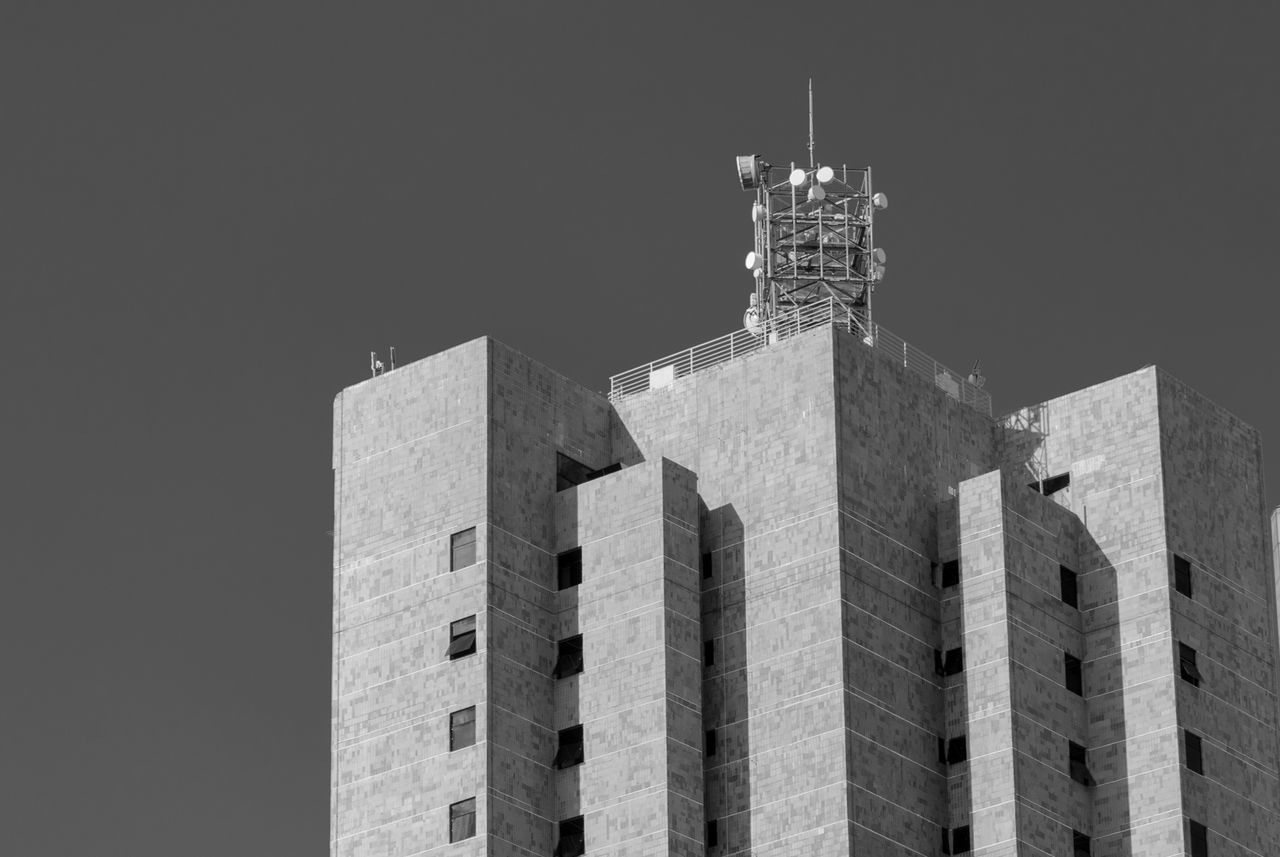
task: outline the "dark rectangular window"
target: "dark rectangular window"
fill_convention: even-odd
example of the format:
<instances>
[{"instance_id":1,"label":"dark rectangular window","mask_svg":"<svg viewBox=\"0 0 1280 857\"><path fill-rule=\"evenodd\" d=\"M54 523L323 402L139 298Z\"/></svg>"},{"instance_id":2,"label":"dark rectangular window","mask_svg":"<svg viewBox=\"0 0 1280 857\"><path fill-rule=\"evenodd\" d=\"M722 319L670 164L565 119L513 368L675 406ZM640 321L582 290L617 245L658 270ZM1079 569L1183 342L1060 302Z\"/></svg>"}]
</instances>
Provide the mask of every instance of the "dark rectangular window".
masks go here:
<instances>
[{"instance_id":1,"label":"dark rectangular window","mask_svg":"<svg viewBox=\"0 0 1280 857\"><path fill-rule=\"evenodd\" d=\"M1029 487L1044 494L1044 496L1050 496L1059 491L1067 487L1070 483L1070 472L1049 477L1041 481L1029 483Z\"/></svg>"},{"instance_id":2,"label":"dark rectangular window","mask_svg":"<svg viewBox=\"0 0 1280 857\"><path fill-rule=\"evenodd\" d=\"M472 615L450 623L450 642L446 654L449 659L455 659L476 653L476 617Z\"/></svg>"},{"instance_id":3,"label":"dark rectangular window","mask_svg":"<svg viewBox=\"0 0 1280 857\"><path fill-rule=\"evenodd\" d=\"M704 754L708 757L712 757L716 755L717 747L717 730L713 728L706 731L704 737Z\"/></svg>"},{"instance_id":4,"label":"dark rectangular window","mask_svg":"<svg viewBox=\"0 0 1280 857\"><path fill-rule=\"evenodd\" d=\"M713 575L713 554L709 552L701 554L701 575L703 579L710 579Z\"/></svg>"},{"instance_id":5,"label":"dark rectangular window","mask_svg":"<svg viewBox=\"0 0 1280 857\"><path fill-rule=\"evenodd\" d=\"M1188 559L1175 554L1173 558L1175 582L1175 590L1191 599L1192 596L1191 562Z\"/></svg>"},{"instance_id":6,"label":"dark rectangular window","mask_svg":"<svg viewBox=\"0 0 1280 857\"><path fill-rule=\"evenodd\" d=\"M941 650L935 650L935 670L939 676L949 676L957 674L963 671L963 652L962 647L947 650L945 656Z\"/></svg>"},{"instance_id":7,"label":"dark rectangular window","mask_svg":"<svg viewBox=\"0 0 1280 857\"><path fill-rule=\"evenodd\" d=\"M1091 842L1090 837L1078 831L1073 831L1073 853L1074 857L1091 857Z\"/></svg>"},{"instance_id":8,"label":"dark rectangular window","mask_svg":"<svg viewBox=\"0 0 1280 857\"><path fill-rule=\"evenodd\" d=\"M941 853L944 855L951 855L951 833L950 829L946 827L941 827Z\"/></svg>"},{"instance_id":9,"label":"dark rectangular window","mask_svg":"<svg viewBox=\"0 0 1280 857\"><path fill-rule=\"evenodd\" d=\"M951 853L957 855L970 852L972 847L971 840L971 829L969 825L965 825L952 830Z\"/></svg>"},{"instance_id":10,"label":"dark rectangular window","mask_svg":"<svg viewBox=\"0 0 1280 857\"><path fill-rule=\"evenodd\" d=\"M947 742L945 738L941 736L937 736L936 741L937 741L938 761L941 764L947 764Z\"/></svg>"},{"instance_id":11,"label":"dark rectangular window","mask_svg":"<svg viewBox=\"0 0 1280 857\"><path fill-rule=\"evenodd\" d=\"M559 741L557 753L553 763L554 767L561 769L570 767L580 764L584 761L584 749L583 728L580 724L560 730L558 734Z\"/></svg>"},{"instance_id":12,"label":"dark rectangular window","mask_svg":"<svg viewBox=\"0 0 1280 857\"><path fill-rule=\"evenodd\" d=\"M554 857L580 857L585 851L584 820L582 816L579 816L564 820L559 823L558 840L554 852Z\"/></svg>"},{"instance_id":13,"label":"dark rectangular window","mask_svg":"<svg viewBox=\"0 0 1280 857\"><path fill-rule=\"evenodd\" d=\"M714 665L715 661L715 649L713 640L705 640L703 646L703 651L704 665L709 666Z\"/></svg>"},{"instance_id":14,"label":"dark rectangular window","mask_svg":"<svg viewBox=\"0 0 1280 857\"><path fill-rule=\"evenodd\" d=\"M1197 688L1203 680L1197 665L1197 653L1193 648L1183 643L1179 642L1180 677Z\"/></svg>"},{"instance_id":15,"label":"dark rectangular window","mask_svg":"<svg viewBox=\"0 0 1280 857\"><path fill-rule=\"evenodd\" d=\"M450 817L450 842L457 842L475 836L475 817L476 809L474 797L452 804L449 809Z\"/></svg>"},{"instance_id":16,"label":"dark rectangular window","mask_svg":"<svg viewBox=\"0 0 1280 857\"><path fill-rule=\"evenodd\" d=\"M1092 777L1087 764L1087 751L1082 745L1069 741L1069 765L1070 775L1072 779L1086 786L1093 786L1095 783Z\"/></svg>"},{"instance_id":17,"label":"dark rectangular window","mask_svg":"<svg viewBox=\"0 0 1280 857\"><path fill-rule=\"evenodd\" d=\"M718 846L718 827L717 820L709 820L706 825L706 830L705 843L708 848L713 848Z\"/></svg>"},{"instance_id":18,"label":"dark rectangular window","mask_svg":"<svg viewBox=\"0 0 1280 857\"><path fill-rule=\"evenodd\" d=\"M1064 652L1064 669L1065 677L1064 682L1067 689L1076 694L1083 696L1083 682L1082 663L1080 659L1069 653Z\"/></svg>"},{"instance_id":19,"label":"dark rectangular window","mask_svg":"<svg viewBox=\"0 0 1280 857\"><path fill-rule=\"evenodd\" d=\"M582 552L580 547L557 554L558 589L563 590L580 585L582 578Z\"/></svg>"},{"instance_id":20,"label":"dark rectangular window","mask_svg":"<svg viewBox=\"0 0 1280 857\"><path fill-rule=\"evenodd\" d=\"M948 764L957 764L967 760L967 741L966 736L959 736L949 739L947 746L947 758L946 760Z\"/></svg>"},{"instance_id":21,"label":"dark rectangular window","mask_svg":"<svg viewBox=\"0 0 1280 857\"><path fill-rule=\"evenodd\" d=\"M619 471L622 466L620 462L613 463L597 470L589 467L562 453L557 452L557 473L556 490L561 491L610 474Z\"/></svg>"},{"instance_id":22,"label":"dark rectangular window","mask_svg":"<svg viewBox=\"0 0 1280 857\"><path fill-rule=\"evenodd\" d=\"M1189 820L1190 832L1191 857L1208 857L1207 832L1206 826L1194 820Z\"/></svg>"},{"instance_id":23,"label":"dark rectangular window","mask_svg":"<svg viewBox=\"0 0 1280 857\"><path fill-rule=\"evenodd\" d=\"M557 679L563 678L583 672L583 647L581 635L576 635L558 641L557 661L552 676Z\"/></svg>"},{"instance_id":24,"label":"dark rectangular window","mask_svg":"<svg viewBox=\"0 0 1280 857\"><path fill-rule=\"evenodd\" d=\"M957 585L960 581L960 563L958 559L944 562L941 568L941 584L943 588L951 587Z\"/></svg>"},{"instance_id":25,"label":"dark rectangular window","mask_svg":"<svg viewBox=\"0 0 1280 857\"><path fill-rule=\"evenodd\" d=\"M456 570L472 565L476 562L476 529L473 527L451 535L451 560L450 565L451 571Z\"/></svg>"},{"instance_id":26,"label":"dark rectangular window","mask_svg":"<svg viewBox=\"0 0 1280 857\"><path fill-rule=\"evenodd\" d=\"M1186 762L1188 768L1195 773L1204 775L1203 765L1202 739L1197 735L1189 731L1185 731L1185 738Z\"/></svg>"},{"instance_id":27,"label":"dark rectangular window","mask_svg":"<svg viewBox=\"0 0 1280 857\"><path fill-rule=\"evenodd\" d=\"M1060 586L1061 600L1069 606L1078 609L1078 577L1076 572L1064 565L1060 565Z\"/></svg>"},{"instance_id":28,"label":"dark rectangular window","mask_svg":"<svg viewBox=\"0 0 1280 857\"><path fill-rule=\"evenodd\" d=\"M450 713L450 752L474 745L476 741L476 710L474 706Z\"/></svg>"}]
</instances>

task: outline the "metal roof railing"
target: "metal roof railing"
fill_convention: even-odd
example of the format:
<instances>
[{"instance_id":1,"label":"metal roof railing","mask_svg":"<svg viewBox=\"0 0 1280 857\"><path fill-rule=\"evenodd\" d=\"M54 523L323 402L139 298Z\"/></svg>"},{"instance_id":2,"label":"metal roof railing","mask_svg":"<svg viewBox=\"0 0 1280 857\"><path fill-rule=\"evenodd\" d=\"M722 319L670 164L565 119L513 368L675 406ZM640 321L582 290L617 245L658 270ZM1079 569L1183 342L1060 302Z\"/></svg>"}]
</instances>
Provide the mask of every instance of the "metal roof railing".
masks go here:
<instances>
[{"instance_id":1,"label":"metal roof railing","mask_svg":"<svg viewBox=\"0 0 1280 857\"><path fill-rule=\"evenodd\" d=\"M742 329L611 376L609 398L613 403L635 394L668 386L678 379L757 351L771 343L781 341L817 327L834 324L852 332L862 332L862 322L851 315L843 305L833 299L804 306L777 316L769 322L769 333L755 333ZM991 416L990 396L985 391L878 324L872 324L870 334L861 337L862 342L915 374L926 379L962 403L986 415Z\"/></svg>"}]
</instances>

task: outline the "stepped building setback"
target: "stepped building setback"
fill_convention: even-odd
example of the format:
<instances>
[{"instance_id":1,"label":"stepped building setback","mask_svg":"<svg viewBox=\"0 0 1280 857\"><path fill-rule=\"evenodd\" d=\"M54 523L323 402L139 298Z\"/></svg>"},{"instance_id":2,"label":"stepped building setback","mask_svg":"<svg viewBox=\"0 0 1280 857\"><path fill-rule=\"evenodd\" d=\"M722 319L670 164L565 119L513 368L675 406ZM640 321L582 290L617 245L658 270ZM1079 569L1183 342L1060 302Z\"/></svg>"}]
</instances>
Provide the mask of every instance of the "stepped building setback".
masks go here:
<instances>
[{"instance_id":1,"label":"stepped building setback","mask_svg":"<svg viewBox=\"0 0 1280 857\"><path fill-rule=\"evenodd\" d=\"M984 392L881 331L830 312L760 336L745 332L620 376L610 396L593 392L488 337L475 340L348 387L334 401L335 505L331 857L703 857L922 857L970 853L978 857L1272 857L1280 852L1280 752L1275 547L1280 518L1266 519L1258 432L1154 366L994 419Z\"/></svg>"}]
</instances>

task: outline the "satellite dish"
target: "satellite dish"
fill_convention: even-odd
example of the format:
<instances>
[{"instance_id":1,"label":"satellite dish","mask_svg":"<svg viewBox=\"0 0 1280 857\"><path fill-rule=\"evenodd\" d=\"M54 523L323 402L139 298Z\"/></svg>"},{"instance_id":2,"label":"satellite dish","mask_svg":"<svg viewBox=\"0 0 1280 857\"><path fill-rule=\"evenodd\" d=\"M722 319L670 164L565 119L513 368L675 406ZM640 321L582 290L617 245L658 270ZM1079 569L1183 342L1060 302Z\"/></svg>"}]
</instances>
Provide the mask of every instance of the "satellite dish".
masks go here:
<instances>
[{"instance_id":1,"label":"satellite dish","mask_svg":"<svg viewBox=\"0 0 1280 857\"><path fill-rule=\"evenodd\" d=\"M736 165L738 177L743 190L753 189L760 185L760 161L758 155L736 156Z\"/></svg>"},{"instance_id":2,"label":"satellite dish","mask_svg":"<svg viewBox=\"0 0 1280 857\"><path fill-rule=\"evenodd\" d=\"M882 193L876 193L872 198L872 203L876 210L884 210L888 208L888 200L886 195Z\"/></svg>"},{"instance_id":3,"label":"satellite dish","mask_svg":"<svg viewBox=\"0 0 1280 857\"><path fill-rule=\"evenodd\" d=\"M753 251L747 254L745 260L745 266L748 270L757 271L761 269L763 264L763 260L760 254Z\"/></svg>"},{"instance_id":4,"label":"satellite dish","mask_svg":"<svg viewBox=\"0 0 1280 857\"><path fill-rule=\"evenodd\" d=\"M794 187L798 187L804 184L806 177L805 170L797 168L792 171L789 176L789 182Z\"/></svg>"},{"instance_id":5,"label":"satellite dish","mask_svg":"<svg viewBox=\"0 0 1280 857\"><path fill-rule=\"evenodd\" d=\"M752 207L751 217L753 222L758 222L765 217L765 210L764 206L758 203L754 203Z\"/></svg>"},{"instance_id":6,"label":"satellite dish","mask_svg":"<svg viewBox=\"0 0 1280 857\"><path fill-rule=\"evenodd\" d=\"M874 260L878 265L883 266L887 260L887 256L885 250L882 248L876 248L873 253Z\"/></svg>"},{"instance_id":7,"label":"satellite dish","mask_svg":"<svg viewBox=\"0 0 1280 857\"><path fill-rule=\"evenodd\" d=\"M818 182L824 184L833 180L834 176L834 170L828 166L823 166L818 168L816 175Z\"/></svg>"},{"instance_id":8,"label":"satellite dish","mask_svg":"<svg viewBox=\"0 0 1280 857\"><path fill-rule=\"evenodd\" d=\"M809 188L808 195L808 199L811 201L820 201L824 199L826 195L825 189L819 184L814 184Z\"/></svg>"},{"instance_id":9,"label":"satellite dish","mask_svg":"<svg viewBox=\"0 0 1280 857\"><path fill-rule=\"evenodd\" d=\"M748 307L743 316L743 325L746 330L754 336L758 336L762 334L764 330L764 325L758 307L754 305Z\"/></svg>"}]
</instances>

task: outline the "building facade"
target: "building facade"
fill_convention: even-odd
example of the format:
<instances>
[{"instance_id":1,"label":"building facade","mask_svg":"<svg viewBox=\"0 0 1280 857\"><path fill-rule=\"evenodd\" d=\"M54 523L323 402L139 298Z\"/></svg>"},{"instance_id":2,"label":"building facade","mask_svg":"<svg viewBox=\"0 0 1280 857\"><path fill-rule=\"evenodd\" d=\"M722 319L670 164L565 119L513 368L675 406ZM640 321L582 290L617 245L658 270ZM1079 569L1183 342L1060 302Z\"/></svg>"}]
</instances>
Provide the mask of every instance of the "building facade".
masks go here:
<instances>
[{"instance_id":1,"label":"building facade","mask_svg":"<svg viewBox=\"0 0 1280 857\"><path fill-rule=\"evenodd\" d=\"M345 389L334 402L335 518L331 857L654 855L1099 855L1273 855L1280 852L1280 774L1275 539L1280 516L1266 522L1258 433L1154 366L998 419L837 326L825 325L611 402L492 339L476 340Z\"/></svg>"}]
</instances>

